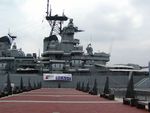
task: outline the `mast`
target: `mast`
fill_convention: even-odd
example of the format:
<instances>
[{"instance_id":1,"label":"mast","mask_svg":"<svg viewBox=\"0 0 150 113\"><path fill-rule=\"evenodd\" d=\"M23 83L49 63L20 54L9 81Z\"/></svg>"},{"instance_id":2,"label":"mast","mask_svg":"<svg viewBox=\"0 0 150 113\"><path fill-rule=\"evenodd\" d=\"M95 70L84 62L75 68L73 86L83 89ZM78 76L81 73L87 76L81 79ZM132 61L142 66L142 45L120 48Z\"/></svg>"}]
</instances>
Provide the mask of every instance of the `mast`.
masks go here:
<instances>
[{"instance_id":1,"label":"mast","mask_svg":"<svg viewBox=\"0 0 150 113\"><path fill-rule=\"evenodd\" d=\"M65 16L63 11L62 16L57 15L57 14L53 16L52 15L52 10L49 3L49 0L47 0L47 10L46 15L47 13L46 19L48 22L51 28L50 35L50 36L54 34L52 33L60 34L62 30L62 24L63 22L68 20L68 17ZM50 10L49 8L50 6Z\"/></svg>"},{"instance_id":2,"label":"mast","mask_svg":"<svg viewBox=\"0 0 150 113\"><path fill-rule=\"evenodd\" d=\"M49 37L51 37L53 35L59 34L60 35L62 31L62 24L63 22L68 20L68 17L65 16L63 11L62 16L57 15L57 14L53 16L52 15L52 11L51 7L49 3L49 0L47 0L47 10L46 15L47 13L46 17L46 21L47 20L51 28ZM49 40L47 47L47 51L49 48L49 46L50 42ZM50 6L50 10L49 8ZM50 38L49 39L50 41Z\"/></svg>"}]
</instances>

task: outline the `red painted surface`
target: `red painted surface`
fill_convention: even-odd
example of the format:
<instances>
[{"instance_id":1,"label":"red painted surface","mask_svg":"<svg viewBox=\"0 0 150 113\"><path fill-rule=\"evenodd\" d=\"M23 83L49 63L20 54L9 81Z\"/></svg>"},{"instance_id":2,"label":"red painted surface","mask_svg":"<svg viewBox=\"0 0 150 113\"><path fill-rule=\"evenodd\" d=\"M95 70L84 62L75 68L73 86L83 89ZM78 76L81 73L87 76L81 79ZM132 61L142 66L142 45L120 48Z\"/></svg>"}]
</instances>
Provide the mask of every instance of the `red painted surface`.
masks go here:
<instances>
[{"instance_id":1,"label":"red painted surface","mask_svg":"<svg viewBox=\"0 0 150 113\"><path fill-rule=\"evenodd\" d=\"M122 104L123 103L110 103L115 101L109 101L104 99L97 96L88 95L88 94L74 90L75 89L41 89L39 90L35 90L30 92L12 96L7 98L1 98L0 100L0 113L51 113L55 112L64 113L147 113L147 111L145 110L141 110L134 107L127 106ZM69 100L73 102L76 101L87 101L87 103L63 103L45 103L43 102L41 103L37 101L64 101L64 102ZM30 102L1 102L7 100L30 100ZM103 103L99 103L89 104L90 101L99 101ZM32 100L36 101L38 102L36 103L32 102Z\"/></svg>"}]
</instances>

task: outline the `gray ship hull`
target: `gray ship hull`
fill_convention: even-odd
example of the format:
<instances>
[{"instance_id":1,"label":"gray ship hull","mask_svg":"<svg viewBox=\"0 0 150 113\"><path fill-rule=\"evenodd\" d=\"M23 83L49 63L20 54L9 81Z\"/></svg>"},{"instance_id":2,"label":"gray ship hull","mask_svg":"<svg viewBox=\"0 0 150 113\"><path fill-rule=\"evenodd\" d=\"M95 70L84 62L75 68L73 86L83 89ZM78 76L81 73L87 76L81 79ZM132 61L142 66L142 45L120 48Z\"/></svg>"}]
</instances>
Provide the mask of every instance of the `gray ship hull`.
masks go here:
<instances>
[{"instance_id":1,"label":"gray ship hull","mask_svg":"<svg viewBox=\"0 0 150 113\"><path fill-rule=\"evenodd\" d=\"M96 79L98 87L99 90L103 90L105 83L106 77L109 76L110 82L110 88L126 88L128 81L128 77L129 73L127 72L97 72L93 73L73 73L72 76L72 81L63 81L49 80L47 81L43 80L43 75L41 74L10 74L10 78L11 82L12 83L16 86L18 86L20 85L20 81L21 77L23 78L24 86L28 86L28 81L30 78L31 84L33 87L34 83L42 82L42 87L51 88L57 88L59 84L60 84L62 88L76 88L77 82L81 82L82 84L84 81L84 85L86 88L86 85L89 81L90 88L92 88L94 83L95 78ZM134 83L136 84L142 80L142 79L147 78L147 75L141 74L133 73L134 79ZM5 84L7 79L7 75L1 75L0 78L0 84L1 88L4 88L4 84Z\"/></svg>"}]
</instances>

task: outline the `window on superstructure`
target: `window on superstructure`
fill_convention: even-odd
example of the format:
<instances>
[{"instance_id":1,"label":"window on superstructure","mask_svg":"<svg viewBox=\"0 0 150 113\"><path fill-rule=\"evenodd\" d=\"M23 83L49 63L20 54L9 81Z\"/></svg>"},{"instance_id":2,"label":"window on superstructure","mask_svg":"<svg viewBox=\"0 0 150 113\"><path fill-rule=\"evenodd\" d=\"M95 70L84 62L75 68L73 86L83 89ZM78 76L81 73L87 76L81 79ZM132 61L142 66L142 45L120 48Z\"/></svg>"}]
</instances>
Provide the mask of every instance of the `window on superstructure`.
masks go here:
<instances>
[{"instance_id":1,"label":"window on superstructure","mask_svg":"<svg viewBox=\"0 0 150 113\"><path fill-rule=\"evenodd\" d=\"M55 55L56 60L61 60L61 55L57 55L56 57Z\"/></svg>"}]
</instances>

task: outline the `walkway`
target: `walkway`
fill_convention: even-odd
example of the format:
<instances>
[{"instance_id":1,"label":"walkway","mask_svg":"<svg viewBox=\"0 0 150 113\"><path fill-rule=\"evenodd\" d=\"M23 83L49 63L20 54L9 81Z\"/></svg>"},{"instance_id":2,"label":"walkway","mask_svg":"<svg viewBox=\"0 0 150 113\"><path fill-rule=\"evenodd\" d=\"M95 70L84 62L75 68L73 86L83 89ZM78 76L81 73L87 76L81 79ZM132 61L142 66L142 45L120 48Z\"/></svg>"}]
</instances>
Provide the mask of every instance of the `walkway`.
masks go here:
<instances>
[{"instance_id":1,"label":"walkway","mask_svg":"<svg viewBox=\"0 0 150 113\"><path fill-rule=\"evenodd\" d=\"M81 92L74 89L68 89L62 88L58 89L52 88L53 89L44 88L42 89L34 90L29 92L25 92L17 95L13 95L8 97L1 98L0 101L0 113L145 113L149 111L138 109L134 107L127 106L122 104L122 102L116 101L112 101L106 100L97 96L90 95L86 93Z\"/></svg>"}]
</instances>

